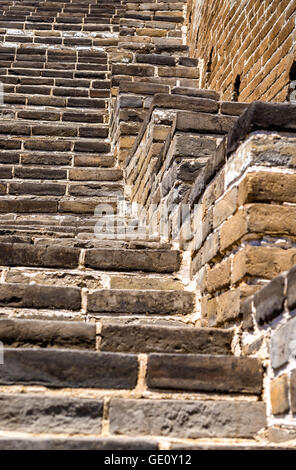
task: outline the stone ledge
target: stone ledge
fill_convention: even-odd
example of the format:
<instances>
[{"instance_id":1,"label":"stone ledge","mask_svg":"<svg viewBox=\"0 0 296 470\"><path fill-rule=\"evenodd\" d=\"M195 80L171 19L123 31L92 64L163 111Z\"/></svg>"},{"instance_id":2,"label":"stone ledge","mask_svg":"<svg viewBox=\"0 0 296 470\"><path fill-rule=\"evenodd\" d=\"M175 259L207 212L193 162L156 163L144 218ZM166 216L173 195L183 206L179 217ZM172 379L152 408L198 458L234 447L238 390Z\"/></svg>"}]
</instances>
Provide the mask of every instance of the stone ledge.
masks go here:
<instances>
[{"instance_id":1,"label":"stone ledge","mask_svg":"<svg viewBox=\"0 0 296 470\"><path fill-rule=\"evenodd\" d=\"M229 156L232 152L236 151L240 144L247 136L250 133L257 130L274 131L296 131L296 106L290 104L266 103L257 101L251 104L245 112L240 117L229 134L228 138L227 155Z\"/></svg>"}]
</instances>

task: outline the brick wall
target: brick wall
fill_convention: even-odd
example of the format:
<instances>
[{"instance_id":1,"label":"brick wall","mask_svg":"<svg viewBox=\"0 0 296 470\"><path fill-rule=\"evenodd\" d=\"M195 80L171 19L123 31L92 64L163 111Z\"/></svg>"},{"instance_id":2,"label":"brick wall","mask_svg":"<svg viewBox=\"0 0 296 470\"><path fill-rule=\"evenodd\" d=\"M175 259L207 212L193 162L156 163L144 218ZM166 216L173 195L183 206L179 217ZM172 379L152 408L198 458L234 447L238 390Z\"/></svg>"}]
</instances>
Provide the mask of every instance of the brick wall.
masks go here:
<instances>
[{"instance_id":1,"label":"brick wall","mask_svg":"<svg viewBox=\"0 0 296 470\"><path fill-rule=\"evenodd\" d=\"M283 102L287 98L289 79L289 74L292 64L296 60L295 37L296 30L295 25L296 5L295 0L246 0L242 1L234 0L189 0L187 13L188 33L187 41L190 48L190 56L203 59L201 86L218 91L224 100L232 100L236 78L240 76L240 88L238 80L236 84L240 91L238 101L250 102L257 100Z\"/></svg>"},{"instance_id":2,"label":"brick wall","mask_svg":"<svg viewBox=\"0 0 296 470\"><path fill-rule=\"evenodd\" d=\"M267 413L273 425L272 433L277 435L272 437L278 438L279 427L282 432L287 426L286 433L292 425L296 410L296 371L295 367L296 351L295 333L296 323L295 314L296 298L295 294L296 276L295 266L289 271L283 273L275 278L262 289L253 296L248 298L243 305L244 324L248 326L249 335L245 334L242 339L244 344L243 349L244 354L252 354L262 355L263 349L270 359L267 363L266 397L267 405ZM295 434L289 437L295 440Z\"/></svg>"}]
</instances>

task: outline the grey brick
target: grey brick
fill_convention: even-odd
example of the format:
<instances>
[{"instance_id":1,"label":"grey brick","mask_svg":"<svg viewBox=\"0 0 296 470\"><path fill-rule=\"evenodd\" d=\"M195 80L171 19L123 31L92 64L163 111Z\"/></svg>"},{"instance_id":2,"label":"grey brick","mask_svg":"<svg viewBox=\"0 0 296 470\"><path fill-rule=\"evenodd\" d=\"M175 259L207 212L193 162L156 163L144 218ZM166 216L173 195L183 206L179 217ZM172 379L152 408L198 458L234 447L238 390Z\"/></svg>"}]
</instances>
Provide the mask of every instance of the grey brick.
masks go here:
<instances>
[{"instance_id":1,"label":"grey brick","mask_svg":"<svg viewBox=\"0 0 296 470\"><path fill-rule=\"evenodd\" d=\"M269 284L259 291L255 293L254 298L254 304L256 311L255 317L259 325L270 322L279 315L283 312L284 297L285 279L285 275L280 275L271 281Z\"/></svg>"},{"instance_id":2,"label":"grey brick","mask_svg":"<svg viewBox=\"0 0 296 470\"><path fill-rule=\"evenodd\" d=\"M39 385L60 388L70 387L79 388L131 389L135 387L137 381L138 367L137 357L133 355L114 353L101 353L84 351L43 349L21 349L7 348L4 352L4 364L0 369L0 384L10 385L14 384Z\"/></svg>"},{"instance_id":3,"label":"grey brick","mask_svg":"<svg viewBox=\"0 0 296 470\"><path fill-rule=\"evenodd\" d=\"M23 394L2 394L0 397L0 428L10 431L37 433L43 432L50 433L66 433L99 434L101 430L101 423L103 411L103 400L80 399L63 396L46 396Z\"/></svg>"},{"instance_id":4,"label":"grey brick","mask_svg":"<svg viewBox=\"0 0 296 470\"><path fill-rule=\"evenodd\" d=\"M199 391L218 392L235 392L244 393L261 394L262 390L263 369L260 361L255 358L190 354L185 355L167 354L150 354L148 358L147 377L147 384L151 388Z\"/></svg>"},{"instance_id":5,"label":"grey brick","mask_svg":"<svg viewBox=\"0 0 296 470\"><path fill-rule=\"evenodd\" d=\"M243 437L248 438L252 437L266 426L265 404L261 402L227 401L221 400L212 401L162 400L121 400L111 400L110 409L110 433L115 434L123 434L131 436L148 435L155 435L188 438L216 437L235 438Z\"/></svg>"}]
</instances>

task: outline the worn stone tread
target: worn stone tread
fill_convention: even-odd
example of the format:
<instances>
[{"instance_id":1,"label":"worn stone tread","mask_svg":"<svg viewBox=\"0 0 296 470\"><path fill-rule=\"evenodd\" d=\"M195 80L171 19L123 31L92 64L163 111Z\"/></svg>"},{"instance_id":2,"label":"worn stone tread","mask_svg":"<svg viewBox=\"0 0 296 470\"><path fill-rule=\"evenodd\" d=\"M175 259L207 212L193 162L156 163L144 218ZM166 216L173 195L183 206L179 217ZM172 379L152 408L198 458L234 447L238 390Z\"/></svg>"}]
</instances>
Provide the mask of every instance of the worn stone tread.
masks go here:
<instances>
[{"instance_id":1,"label":"worn stone tread","mask_svg":"<svg viewBox=\"0 0 296 470\"><path fill-rule=\"evenodd\" d=\"M104 323L100 334L101 338L100 349L103 351L115 351L120 352L143 353L157 352L162 353L193 353L216 354L231 354L231 349L232 331L203 328L194 328L178 326L165 326L160 324L150 325L134 324L136 325L122 325L110 322Z\"/></svg>"},{"instance_id":2,"label":"worn stone tread","mask_svg":"<svg viewBox=\"0 0 296 470\"><path fill-rule=\"evenodd\" d=\"M142 271L164 273L170 273L178 270L180 266L180 255L178 251L174 250L151 250L147 249L141 250L130 250L95 249L87 250L85 256L85 266L94 269L106 269L120 271L138 270Z\"/></svg>"},{"instance_id":3,"label":"worn stone tread","mask_svg":"<svg viewBox=\"0 0 296 470\"><path fill-rule=\"evenodd\" d=\"M172 354L151 354L148 356L147 377L147 385L152 388L184 390L215 392L230 392L256 394L260 395L262 391L263 369L260 360L256 358L240 357L217 355L182 354L178 355Z\"/></svg>"},{"instance_id":4,"label":"worn stone tread","mask_svg":"<svg viewBox=\"0 0 296 470\"><path fill-rule=\"evenodd\" d=\"M157 450L158 448L157 442L152 439L122 438L58 438L54 439L42 438L0 438L0 450L77 450L101 450L128 451L153 450Z\"/></svg>"},{"instance_id":5,"label":"worn stone tread","mask_svg":"<svg viewBox=\"0 0 296 470\"><path fill-rule=\"evenodd\" d=\"M99 434L101 430L103 411L103 400L85 399L62 396L49 396L34 394L0 394L0 430L35 433L64 433Z\"/></svg>"},{"instance_id":6,"label":"worn stone tread","mask_svg":"<svg viewBox=\"0 0 296 470\"><path fill-rule=\"evenodd\" d=\"M140 313L163 314L175 314L177 313L184 314L192 312L194 305L194 294L190 292L180 291L134 290L106 289L100 289L88 295L88 303L87 310L91 313Z\"/></svg>"},{"instance_id":7,"label":"worn stone tread","mask_svg":"<svg viewBox=\"0 0 296 470\"><path fill-rule=\"evenodd\" d=\"M112 399L110 405L110 433L117 435L127 435L131 436L154 435L188 438L215 437L232 438L250 438L266 426L265 404L260 402L213 400L190 401L184 400L154 400Z\"/></svg>"},{"instance_id":8,"label":"worn stone tread","mask_svg":"<svg viewBox=\"0 0 296 470\"><path fill-rule=\"evenodd\" d=\"M54 321L10 319L0 319L0 341L6 346L17 348L22 347L27 347L54 348L52 347L79 349L91 349L95 350L96 346L96 328L95 324L71 321Z\"/></svg>"},{"instance_id":9,"label":"worn stone tread","mask_svg":"<svg viewBox=\"0 0 296 470\"><path fill-rule=\"evenodd\" d=\"M0 369L0 384L5 385L21 384L30 385L42 385L57 388L64 388L68 387L79 388L133 389L137 383L138 365L137 357L133 355L114 353L101 353L85 351L44 349L25 349L8 348L4 350L4 363Z\"/></svg>"}]
</instances>

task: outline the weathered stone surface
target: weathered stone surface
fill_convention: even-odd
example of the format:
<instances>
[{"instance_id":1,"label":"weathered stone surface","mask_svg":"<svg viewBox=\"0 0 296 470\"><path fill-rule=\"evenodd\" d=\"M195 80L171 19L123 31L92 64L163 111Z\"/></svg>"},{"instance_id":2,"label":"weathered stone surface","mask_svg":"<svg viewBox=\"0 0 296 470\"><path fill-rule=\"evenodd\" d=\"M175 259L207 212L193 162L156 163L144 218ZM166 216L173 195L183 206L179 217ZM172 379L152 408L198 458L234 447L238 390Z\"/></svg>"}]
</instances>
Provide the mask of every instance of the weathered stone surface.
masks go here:
<instances>
[{"instance_id":1,"label":"weathered stone surface","mask_svg":"<svg viewBox=\"0 0 296 470\"><path fill-rule=\"evenodd\" d=\"M125 274L121 276L112 276L110 280L110 289L138 289L145 290L143 289L156 290L184 290L184 287L182 283L173 279L168 278L148 277L140 277L136 275L127 275Z\"/></svg>"},{"instance_id":2,"label":"weathered stone surface","mask_svg":"<svg viewBox=\"0 0 296 470\"><path fill-rule=\"evenodd\" d=\"M244 183L245 185L245 200L241 202L262 202L264 203L273 201L288 202L296 203L296 198L294 188L295 188L296 176L295 174L276 172L259 171L248 174Z\"/></svg>"},{"instance_id":3,"label":"weathered stone surface","mask_svg":"<svg viewBox=\"0 0 296 470\"><path fill-rule=\"evenodd\" d=\"M0 265L5 266L40 266L52 268L57 268L61 267L66 268L78 268L80 250L75 248L55 246L39 246L19 243L12 244L4 243L0 243Z\"/></svg>"},{"instance_id":4,"label":"weathered stone surface","mask_svg":"<svg viewBox=\"0 0 296 470\"><path fill-rule=\"evenodd\" d=\"M175 134L173 141L173 150L174 156L184 156L189 157L200 158L211 157L215 153L216 149L216 143L215 139L204 136L199 135L197 136L193 135Z\"/></svg>"},{"instance_id":5,"label":"weathered stone surface","mask_svg":"<svg viewBox=\"0 0 296 470\"><path fill-rule=\"evenodd\" d=\"M285 278L282 274L273 280L266 286L254 295L254 304L256 311L255 318L259 325L270 322L277 316L283 312Z\"/></svg>"},{"instance_id":6,"label":"weathered stone surface","mask_svg":"<svg viewBox=\"0 0 296 470\"><path fill-rule=\"evenodd\" d=\"M138 313L167 314L178 313L182 314L189 313L193 310L194 296L191 292L179 291L166 291L148 290L144 291L120 290L110 290L102 289L94 292L88 295L88 305L87 310L91 313Z\"/></svg>"},{"instance_id":7,"label":"weathered stone surface","mask_svg":"<svg viewBox=\"0 0 296 470\"><path fill-rule=\"evenodd\" d=\"M100 349L103 351L115 351L120 352L143 353L157 352L162 353L184 353L215 354L231 354L231 349L232 331L201 328L179 327L157 325L145 326L140 324L136 325L120 325L111 323L103 324L101 335L101 340Z\"/></svg>"},{"instance_id":8,"label":"weathered stone surface","mask_svg":"<svg viewBox=\"0 0 296 470\"><path fill-rule=\"evenodd\" d=\"M221 113L223 114L235 116L239 116L244 112L245 112L249 105L249 103L233 102L221 102L221 107L220 105Z\"/></svg>"},{"instance_id":9,"label":"weathered stone surface","mask_svg":"<svg viewBox=\"0 0 296 470\"><path fill-rule=\"evenodd\" d=\"M135 387L137 381L138 367L137 357L133 355L114 353L102 353L82 351L43 349L39 350L7 348L4 352L4 365L1 366L0 373L0 384L4 385L21 384L42 385L50 387L61 388L71 387L76 388L90 388L131 389Z\"/></svg>"},{"instance_id":10,"label":"weathered stone surface","mask_svg":"<svg viewBox=\"0 0 296 470\"><path fill-rule=\"evenodd\" d=\"M71 287L42 286L34 285L4 284L0 284L0 306L3 307L34 308L41 309L39 308L58 309L80 310L81 304L81 294L80 289Z\"/></svg>"},{"instance_id":11,"label":"weathered stone surface","mask_svg":"<svg viewBox=\"0 0 296 470\"><path fill-rule=\"evenodd\" d=\"M296 432L293 430L288 428L280 427L272 426L274 427L269 427L268 432L268 438L270 442L278 443L287 442L291 440L295 440L296 438Z\"/></svg>"},{"instance_id":12,"label":"weathered stone surface","mask_svg":"<svg viewBox=\"0 0 296 470\"><path fill-rule=\"evenodd\" d=\"M270 348L271 358L271 363L274 369L277 369L282 366L288 363L289 361L294 362L296 359L296 318L291 318L287 323L272 333L271 338Z\"/></svg>"},{"instance_id":13,"label":"weathered stone surface","mask_svg":"<svg viewBox=\"0 0 296 470\"><path fill-rule=\"evenodd\" d=\"M0 438L0 450L77 450L75 451L88 450L116 451L125 450L135 451L148 450L157 450L158 448L156 441L142 439L144 440L129 438L93 438L89 439L85 438L58 438L60 439L36 438Z\"/></svg>"},{"instance_id":14,"label":"weathered stone surface","mask_svg":"<svg viewBox=\"0 0 296 470\"><path fill-rule=\"evenodd\" d=\"M216 100L220 99L219 98L219 94L216 92L212 90L208 90L196 88L184 87L177 87L179 86L172 88L172 94L186 95L189 96L198 96L198 97Z\"/></svg>"},{"instance_id":15,"label":"weathered stone surface","mask_svg":"<svg viewBox=\"0 0 296 470\"><path fill-rule=\"evenodd\" d=\"M228 155L236 150L242 140L251 132L258 130L276 130L291 131L296 129L296 107L289 104L275 103L253 102L241 116L238 121L236 126L231 130L228 141L227 153Z\"/></svg>"},{"instance_id":16,"label":"weathered stone surface","mask_svg":"<svg viewBox=\"0 0 296 470\"><path fill-rule=\"evenodd\" d=\"M164 273L177 271L180 266L180 255L178 251L173 250L169 251L165 250L120 250L104 249L100 250L96 249L87 250L85 256L85 266L95 269L106 269L118 271L124 271L135 270Z\"/></svg>"},{"instance_id":17,"label":"weathered stone surface","mask_svg":"<svg viewBox=\"0 0 296 470\"><path fill-rule=\"evenodd\" d=\"M217 134L227 134L236 122L236 118L229 116L211 114L203 113L194 113L187 111L181 111L177 113L176 129L183 131L194 131L211 132Z\"/></svg>"},{"instance_id":18,"label":"weathered stone surface","mask_svg":"<svg viewBox=\"0 0 296 470\"><path fill-rule=\"evenodd\" d=\"M10 431L37 433L64 433L99 434L101 430L101 423L103 411L103 400L80 399L63 396L49 396L22 394L0 394L0 428Z\"/></svg>"},{"instance_id":19,"label":"weathered stone surface","mask_svg":"<svg viewBox=\"0 0 296 470\"><path fill-rule=\"evenodd\" d=\"M78 349L95 349L96 345L96 328L94 324L78 322L67 322L28 320L0 319L0 341L6 346L15 347L56 347Z\"/></svg>"},{"instance_id":20,"label":"weathered stone surface","mask_svg":"<svg viewBox=\"0 0 296 470\"><path fill-rule=\"evenodd\" d=\"M124 434L133 436L144 435L156 435L188 438L211 437L253 437L266 425L265 404L261 402L227 401L220 400L212 401L160 400L111 400L110 409L110 432L114 434Z\"/></svg>"},{"instance_id":21,"label":"weathered stone surface","mask_svg":"<svg viewBox=\"0 0 296 470\"><path fill-rule=\"evenodd\" d=\"M184 95L180 96L175 94L176 95L156 94L153 101L155 106L175 109L179 109L191 111L196 112L201 112L216 113L218 110L218 105L216 101L208 99L196 97L189 97Z\"/></svg>"},{"instance_id":22,"label":"weathered stone surface","mask_svg":"<svg viewBox=\"0 0 296 470\"><path fill-rule=\"evenodd\" d=\"M119 91L123 93L128 93L148 95L153 95L157 93L168 93L170 88L166 85L159 84L155 83L140 82L136 82L120 81Z\"/></svg>"},{"instance_id":23,"label":"weathered stone surface","mask_svg":"<svg viewBox=\"0 0 296 470\"><path fill-rule=\"evenodd\" d=\"M232 392L249 393L260 394L262 390L262 382L263 370L259 360L252 358L223 356L197 355L151 354L148 358L147 383L150 388L159 388L184 390L207 391Z\"/></svg>"},{"instance_id":24,"label":"weathered stone surface","mask_svg":"<svg viewBox=\"0 0 296 470\"><path fill-rule=\"evenodd\" d=\"M32 198L34 199L27 198L23 198L11 199L1 198L0 203L0 213L10 213L14 212L19 213L57 213L57 201L52 199L40 199Z\"/></svg>"}]
</instances>

